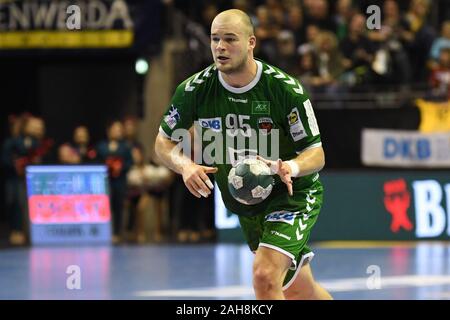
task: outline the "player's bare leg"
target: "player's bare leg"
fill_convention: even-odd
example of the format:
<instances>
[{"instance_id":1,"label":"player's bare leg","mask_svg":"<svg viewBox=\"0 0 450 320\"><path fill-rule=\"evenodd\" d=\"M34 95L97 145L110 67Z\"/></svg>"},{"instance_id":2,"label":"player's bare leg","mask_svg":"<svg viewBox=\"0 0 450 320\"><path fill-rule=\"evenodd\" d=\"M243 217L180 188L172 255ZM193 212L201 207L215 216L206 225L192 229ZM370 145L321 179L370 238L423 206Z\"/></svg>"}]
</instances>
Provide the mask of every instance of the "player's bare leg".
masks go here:
<instances>
[{"instance_id":1,"label":"player's bare leg","mask_svg":"<svg viewBox=\"0 0 450 320\"><path fill-rule=\"evenodd\" d=\"M307 264L302 267L293 283L284 291L284 295L286 299L291 300L329 300L333 299L331 295L318 283L316 282L314 278L309 264Z\"/></svg>"},{"instance_id":2,"label":"player's bare leg","mask_svg":"<svg viewBox=\"0 0 450 320\"><path fill-rule=\"evenodd\" d=\"M271 299L275 300L276 299L281 300L285 299L282 289L283 280L291 263L291 259L283 253L270 248L260 246L257 250L253 266L253 285L256 297L256 299L265 299L263 300Z\"/></svg>"}]
</instances>

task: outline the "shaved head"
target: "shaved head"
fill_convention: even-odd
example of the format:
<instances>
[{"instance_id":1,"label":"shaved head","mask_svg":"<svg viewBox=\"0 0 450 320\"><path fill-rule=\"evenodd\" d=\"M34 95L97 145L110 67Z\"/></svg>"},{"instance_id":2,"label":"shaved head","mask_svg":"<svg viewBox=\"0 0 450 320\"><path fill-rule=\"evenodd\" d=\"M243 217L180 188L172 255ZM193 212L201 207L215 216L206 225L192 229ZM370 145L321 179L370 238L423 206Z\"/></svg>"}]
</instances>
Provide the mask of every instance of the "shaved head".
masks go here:
<instances>
[{"instance_id":1,"label":"shaved head","mask_svg":"<svg viewBox=\"0 0 450 320\"><path fill-rule=\"evenodd\" d=\"M239 30L244 31L245 35L252 36L254 35L254 28L250 18L244 11L236 9L231 9L222 12L217 15L214 20L213 23L217 21L229 23L234 24L240 24L238 25L243 28Z\"/></svg>"},{"instance_id":2,"label":"shaved head","mask_svg":"<svg viewBox=\"0 0 450 320\"><path fill-rule=\"evenodd\" d=\"M256 37L255 37L252 23L248 15L243 11L236 9L231 9L219 13L214 19L211 26L211 50L216 66L223 74L232 75L241 74L243 71L256 68L256 64L253 59L253 53L256 43Z\"/></svg>"}]
</instances>

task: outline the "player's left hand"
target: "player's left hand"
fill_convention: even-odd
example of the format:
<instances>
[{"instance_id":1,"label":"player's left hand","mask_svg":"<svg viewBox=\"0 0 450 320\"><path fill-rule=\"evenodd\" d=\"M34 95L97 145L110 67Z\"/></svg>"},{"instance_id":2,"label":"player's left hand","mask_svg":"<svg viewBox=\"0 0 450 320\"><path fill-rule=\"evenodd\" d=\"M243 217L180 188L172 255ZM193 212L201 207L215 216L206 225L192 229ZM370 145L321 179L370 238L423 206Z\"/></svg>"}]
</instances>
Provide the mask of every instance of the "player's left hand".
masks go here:
<instances>
[{"instance_id":1,"label":"player's left hand","mask_svg":"<svg viewBox=\"0 0 450 320\"><path fill-rule=\"evenodd\" d=\"M283 183L285 183L287 187L289 195L292 196L293 194L293 183L291 177L291 169L289 165L284 162L280 159L276 161L269 160L265 159L258 155L257 159L262 161L268 165L271 170L272 174L278 174Z\"/></svg>"}]
</instances>

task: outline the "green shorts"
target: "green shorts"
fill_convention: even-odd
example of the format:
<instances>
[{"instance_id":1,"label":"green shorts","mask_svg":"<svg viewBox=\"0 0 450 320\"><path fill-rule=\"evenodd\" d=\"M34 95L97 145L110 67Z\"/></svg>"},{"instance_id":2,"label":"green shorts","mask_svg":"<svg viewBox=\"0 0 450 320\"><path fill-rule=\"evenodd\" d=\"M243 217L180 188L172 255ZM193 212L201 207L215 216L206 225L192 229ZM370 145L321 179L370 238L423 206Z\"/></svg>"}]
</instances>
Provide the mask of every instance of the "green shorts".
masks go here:
<instances>
[{"instance_id":1,"label":"green shorts","mask_svg":"<svg viewBox=\"0 0 450 320\"><path fill-rule=\"evenodd\" d=\"M323 198L323 189L321 184L318 180L311 188L294 192L289 205L284 201L286 196L275 197L269 205L270 213L264 213L251 217L239 216L239 220L246 240L251 250L255 252L259 246L271 248L280 252L292 259L292 263L283 282L283 290L287 289L295 279L301 267L307 263L313 258L314 254L307 245L311 230L315 223L319 214ZM292 208L292 200L295 200L296 208ZM285 209L289 206L289 210Z\"/></svg>"}]
</instances>

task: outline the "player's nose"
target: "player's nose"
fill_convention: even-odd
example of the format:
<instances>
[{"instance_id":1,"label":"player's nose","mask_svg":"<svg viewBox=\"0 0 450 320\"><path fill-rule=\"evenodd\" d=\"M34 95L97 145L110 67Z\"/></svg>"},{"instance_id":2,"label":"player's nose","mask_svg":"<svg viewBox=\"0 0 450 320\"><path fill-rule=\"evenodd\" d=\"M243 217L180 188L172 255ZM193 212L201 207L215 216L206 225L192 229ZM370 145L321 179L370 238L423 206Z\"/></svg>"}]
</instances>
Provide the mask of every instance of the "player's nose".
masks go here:
<instances>
[{"instance_id":1,"label":"player's nose","mask_svg":"<svg viewBox=\"0 0 450 320\"><path fill-rule=\"evenodd\" d=\"M216 50L220 51L221 52L225 50L224 43L222 39L218 41L216 46Z\"/></svg>"}]
</instances>

